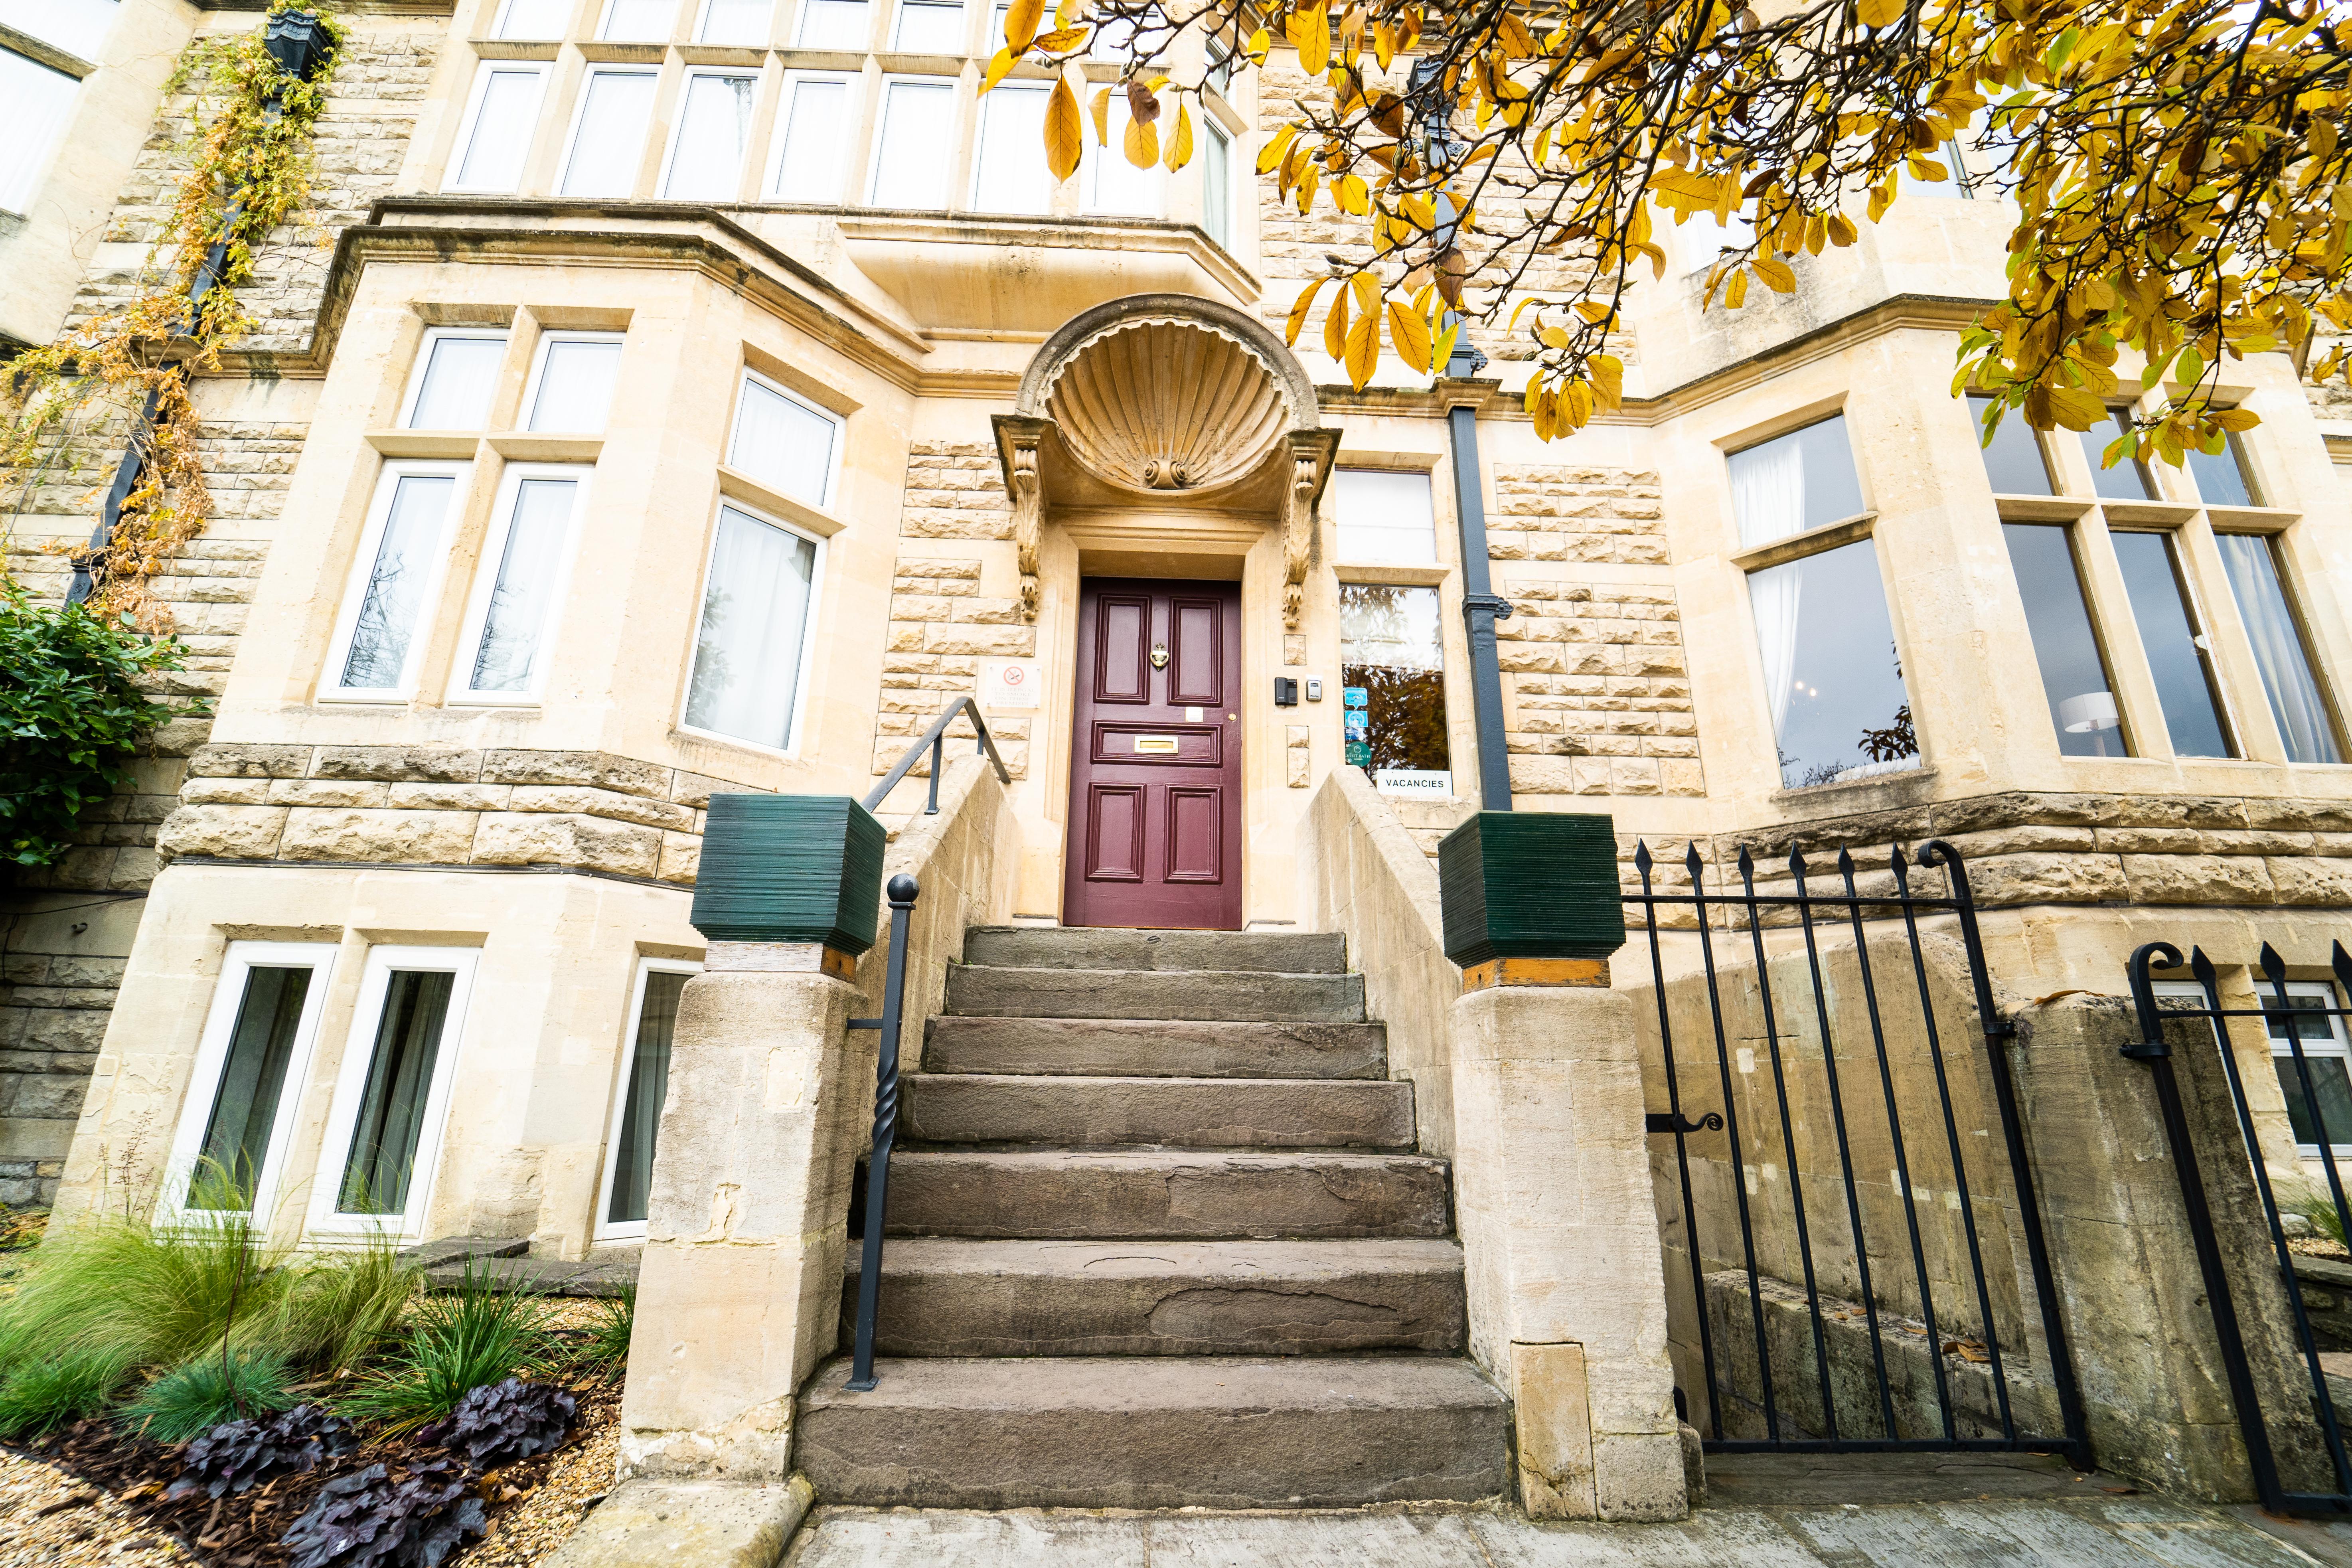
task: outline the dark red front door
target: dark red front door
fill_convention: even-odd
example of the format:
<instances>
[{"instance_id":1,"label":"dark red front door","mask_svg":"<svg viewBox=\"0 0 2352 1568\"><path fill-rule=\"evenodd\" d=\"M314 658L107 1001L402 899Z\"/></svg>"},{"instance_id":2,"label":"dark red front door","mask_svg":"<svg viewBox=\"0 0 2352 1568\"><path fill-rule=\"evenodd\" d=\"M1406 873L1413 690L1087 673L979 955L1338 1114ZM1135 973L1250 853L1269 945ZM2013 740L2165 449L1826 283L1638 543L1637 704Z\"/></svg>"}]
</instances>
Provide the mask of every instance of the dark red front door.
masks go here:
<instances>
[{"instance_id":1,"label":"dark red front door","mask_svg":"<svg viewBox=\"0 0 2352 1568\"><path fill-rule=\"evenodd\" d=\"M1071 809L1064 920L1068 926L1241 928L1240 585L1233 583L1087 578L1081 583Z\"/></svg>"}]
</instances>

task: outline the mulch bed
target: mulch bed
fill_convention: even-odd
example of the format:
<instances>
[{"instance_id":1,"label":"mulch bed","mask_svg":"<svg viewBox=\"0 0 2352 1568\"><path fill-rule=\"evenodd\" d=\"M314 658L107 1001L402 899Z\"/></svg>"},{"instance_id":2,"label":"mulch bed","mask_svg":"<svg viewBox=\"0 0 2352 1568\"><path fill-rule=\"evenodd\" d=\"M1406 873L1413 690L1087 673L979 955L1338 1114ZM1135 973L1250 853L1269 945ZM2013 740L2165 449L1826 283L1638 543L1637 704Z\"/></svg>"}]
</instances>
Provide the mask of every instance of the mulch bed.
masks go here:
<instances>
[{"instance_id":1,"label":"mulch bed","mask_svg":"<svg viewBox=\"0 0 2352 1568\"><path fill-rule=\"evenodd\" d=\"M373 1441L351 1453L328 1458L309 1474L277 1477L243 1493L212 1499L200 1490L173 1501L163 1495L181 1472L180 1449L125 1435L105 1420L85 1420L37 1445L0 1445L0 1450L49 1464L107 1494L135 1515L148 1532L172 1539L210 1568L281 1568L291 1557L279 1540L330 1480L381 1462L397 1476L406 1466L446 1456L404 1437ZM485 1544L495 1544L509 1533L509 1516L520 1512L552 1477L590 1505L610 1479L611 1435L617 1425L621 1394L616 1384L598 1384L574 1389L580 1414L564 1443L555 1450L482 1475L476 1482L490 1527ZM605 1454L603 1480L592 1482L580 1471L595 1448ZM551 1546L569 1531L583 1505L574 1501L562 1510L562 1528L545 1543ZM460 1563L481 1549L470 1542L448 1561Z\"/></svg>"}]
</instances>

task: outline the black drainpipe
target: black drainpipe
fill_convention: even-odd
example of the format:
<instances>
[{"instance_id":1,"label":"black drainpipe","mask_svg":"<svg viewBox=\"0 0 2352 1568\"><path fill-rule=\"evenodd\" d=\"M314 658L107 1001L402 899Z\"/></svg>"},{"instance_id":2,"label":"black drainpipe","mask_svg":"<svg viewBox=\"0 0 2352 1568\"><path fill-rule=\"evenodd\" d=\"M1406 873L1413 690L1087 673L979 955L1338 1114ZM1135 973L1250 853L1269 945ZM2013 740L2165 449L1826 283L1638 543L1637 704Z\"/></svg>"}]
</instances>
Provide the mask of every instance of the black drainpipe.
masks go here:
<instances>
[{"instance_id":1,"label":"black drainpipe","mask_svg":"<svg viewBox=\"0 0 2352 1568\"><path fill-rule=\"evenodd\" d=\"M1495 623L1514 614L1510 604L1492 592L1475 417L1486 388L1464 385L1450 395L1456 399L1448 413L1464 575L1464 613L1469 649L1474 716L1477 742L1482 810L1509 812L1512 808L1507 752ZM1446 380L1467 384L1486 367L1486 356L1466 342L1461 337L1446 367Z\"/></svg>"}]
</instances>

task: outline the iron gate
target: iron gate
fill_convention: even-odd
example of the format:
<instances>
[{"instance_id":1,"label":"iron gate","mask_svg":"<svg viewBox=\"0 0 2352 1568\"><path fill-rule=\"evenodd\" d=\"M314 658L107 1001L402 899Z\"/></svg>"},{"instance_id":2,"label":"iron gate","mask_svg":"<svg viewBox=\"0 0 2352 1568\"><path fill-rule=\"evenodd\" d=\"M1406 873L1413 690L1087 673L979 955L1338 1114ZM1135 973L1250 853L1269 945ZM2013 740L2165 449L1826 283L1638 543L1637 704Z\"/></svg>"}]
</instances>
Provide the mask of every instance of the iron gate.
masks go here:
<instances>
[{"instance_id":1,"label":"iron gate","mask_svg":"<svg viewBox=\"0 0 2352 1568\"><path fill-rule=\"evenodd\" d=\"M2289 997L2287 964L2267 942L2261 950L2255 1007L2222 1007L2217 969L2201 949L2193 949L2188 966L2203 997L2159 1008L2151 966L2179 967L2181 953L2168 943L2152 942L2135 951L2127 973L2142 1039L2124 1052L2150 1065L2221 1357L2257 1493L2271 1510L2339 1515L2352 1511L2352 1469L2323 1352L2351 1347L2325 1343L2306 1310L2282 1211L2227 1019L2261 1019L2263 1037L2286 1045L2284 1056L2269 1047L2281 1070L2282 1096L2299 1089L2326 1182L2318 1202L2333 1211L2335 1235L2341 1239L2352 1216L2328 1114L2331 1098L2319 1089L2305 1025L2319 1019L2324 1037L2337 1031L2325 1020L2352 1018L2352 1009ZM2225 1268L2163 1022L2168 1018L2207 1022L2204 1037L2215 1046L2279 1273L2305 1386L2294 1376L2265 1410L2231 1283ZM2293 1476L2283 1475L2273 1422L2315 1426L2321 1444L2291 1444ZM2333 944L2331 968L2341 987L2329 1000L2352 995L2352 960L2339 941ZM2308 1408L2292 1408L2306 1394Z\"/></svg>"},{"instance_id":2,"label":"iron gate","mask_svg":"<svg viewBox=\"0 0 2352 1568\"><path fill-rule=\"evenodd\" d=\"M1667 1262L1678 1405L1714 1451L2030 1450L2061 1452L2087 1466L2084 1421L2004 1051L2011 1028L1995 1011L1963 863L1948 844L1928 841L1916 866L1942 870L1943 892L1916 890L1904 850L1868 872L1842 848L1832 886L1822 888L1800 851L1788 856L1786 881L1759 889L1750 851L1737 854L1738 891L1707 889L1708 867L1695 843L1682 858L1683 883L1661 891L1656 878L1674 874L1637 845L1638 909L1656 994L1656 1037L1646 1044L1645 1076L1666 1107L1647 1119ZM1946 1032L1969 1045L1946 1054Z\"/></svg>"}]
</instances>

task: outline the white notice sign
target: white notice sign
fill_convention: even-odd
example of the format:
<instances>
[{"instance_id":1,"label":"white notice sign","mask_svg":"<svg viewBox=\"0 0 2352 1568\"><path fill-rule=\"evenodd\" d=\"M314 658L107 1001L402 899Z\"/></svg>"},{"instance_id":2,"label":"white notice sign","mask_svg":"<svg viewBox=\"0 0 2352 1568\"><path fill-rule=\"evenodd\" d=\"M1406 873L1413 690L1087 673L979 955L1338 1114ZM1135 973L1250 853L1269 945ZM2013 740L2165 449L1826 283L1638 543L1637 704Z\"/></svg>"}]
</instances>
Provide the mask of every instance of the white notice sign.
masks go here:
<instances>
[{"instance_id":1,"label":"white notice sign","mask_svg":"<svg viewBox=\"0 0 2352 1568\"><path fill-rule=\"evenodd\" d=\"M1039 679L1034 660L989 659L982 661L979 696L982 707L986 711L1034 710L1040 707Z\"/></svg>"},{"instance_id":2,"label":"white notice sign","mask_svg":"<svg viewBox=\"0 0 2352 1568\"><path fill-rule=\"evenodd\" d=\"M1451 771L1392 769L1382 769L1373 774L1376 792L1412 797L1438 800L1450 800L1453 794L1453 783Z\"/></svg>"}]
</instances>

